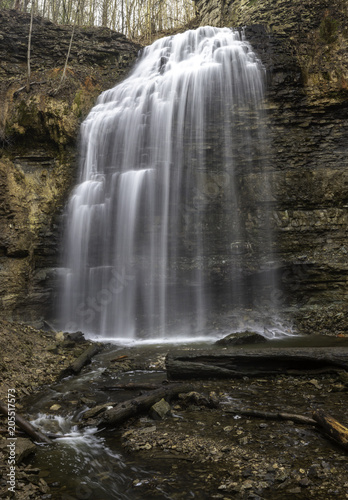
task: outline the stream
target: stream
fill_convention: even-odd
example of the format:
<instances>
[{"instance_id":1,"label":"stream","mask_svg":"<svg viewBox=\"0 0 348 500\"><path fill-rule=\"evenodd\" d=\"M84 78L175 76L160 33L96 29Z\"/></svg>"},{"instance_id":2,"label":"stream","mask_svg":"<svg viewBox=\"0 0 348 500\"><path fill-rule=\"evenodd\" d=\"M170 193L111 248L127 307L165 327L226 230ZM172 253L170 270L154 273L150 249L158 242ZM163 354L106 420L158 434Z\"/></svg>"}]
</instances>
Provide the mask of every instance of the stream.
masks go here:
<instances>
[{"instance_id":1,"label":"stream","mask_svg":"<svg viewBox=\"0 0 348 500\"><path fill-rule=\"evenodd\" d=\"M137 488L150 483L154 474L163 476L163 480L168 480L168 463L161 463L157 460L144 462L136 457L125 454L120 439L123 431L117 429L101 430L96 427L81 428L78 424L84 411L95 405L111 401L119 402L134 397L134 391L107 391L104 387L122 383L160 383L167 378L164 370L158 369L139 369L113 374L106 368L112 359L129 355L130 349L148 360L141 361L150 368L155 350L156 358L163 358L169 347L164 344L155 346L144 343L142 346L129 347L109 345L80 375L68 377L30 401L32 424L44 431L63 435L55 440L53 446L41 446L30 463L35 468L40 468L40 474L51 487L51 498L68 500L77 499L103 500L110 499L126 500L146 498L143 492L137 494ZM171 498L159 488L157 492L150 491L148 498ZM173 484L174 490L182 491L182 484L185 480L185 466L180 475L180 484ZM186 472L188 486L191 481L190 475ZM197 498L193 492L189 496ZM57 410L52 410L58 403Z\"/></svg>"},{"instance_id":2,"label":"stream","mask_svg":"<svg viewBox=\"0 0 348 500\"><path fill-rule=\"evenodd\" d=\"M267 465L283 456L286 464L304 471L306 462L309 470L314 456L318 455L318 447L309 430L296 426L286 437L282 427L276 430L278 424L272 425L271 440L268 431L262 440L257 434L269 425L246 421L249 427L254 424L255 430L249 434L258 437L251 439L237 417L228 417L222 410L232 403L259 406L284 405L284 399L300 413L304 412L302 405L314 400L319 406L326 401L326 392L332 392L334 379L323 376L315 381L282 376L269 384L267 380L213 381L205 383L197 382L204 391L219 390L220 410L215 410L190 406L183 413L182 408L172 405L172 417L160 422L153 420L146 415L112 430L79 426L83 413L91 407L108 402L118 402L138 396L141 391L111 390L111 385L131 383L160 383L167 378L162 364L168 350L179 347L168 344L148 345L144 343L131 346L108 345L79 376L70 376L34 397L30 396L25 403L30 409L31 422L43 431L63 435L50 446L41 445L30 463L32 467L40 469L40 475L50 487L50 494L46 498L54 499L133 500L148 498L155 499L258 498L242 494L229 496L210 496L217 491L227 469L222 458L230 453L233 465L241 468L258 461L257 474L269 475ZM230 440L235 432L239 444L254 443L249 450L245 449L246 457L241 460L234 448L212 446L209 459L197 455L199 449L206 451L210 443L222 434ZM290 337L282 340L269 341L267 345L281 346L336 345L338 339L327 337ZM124 436L135 431L140 441L137 453L124 447ZM345 399L335 393L332 405L338 410L337 416L344 415ZM194 344L181 344L179 349L213 348L212 342L198 342ZM168 447L155 451L154 440L160 442L170 435ZM330 446L326 452L319 452L325 463L332 459L332 450ZM263 497L282 500L286 497L282 491ZM346 475L347 461L339 452L335 460L343 460ZM197 458L185 454L185 446L195 454ZM295 439L296 455L291 451ZM212 492L204 486L207 481ZM339 339L339 342L346 344L346 339ZM296 473L289 471L289 478ZM297 495L293 498L308 498Z\"/></svg>"}]
</instances>

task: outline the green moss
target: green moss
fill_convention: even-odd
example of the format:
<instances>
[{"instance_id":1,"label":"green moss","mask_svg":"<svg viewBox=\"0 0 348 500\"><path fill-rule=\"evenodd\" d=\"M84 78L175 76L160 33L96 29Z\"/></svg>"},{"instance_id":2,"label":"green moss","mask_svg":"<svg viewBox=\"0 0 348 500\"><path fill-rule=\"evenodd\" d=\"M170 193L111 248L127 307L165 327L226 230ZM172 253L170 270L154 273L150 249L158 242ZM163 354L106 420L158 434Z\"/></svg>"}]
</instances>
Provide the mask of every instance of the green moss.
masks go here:
<instances>
[{"instance_id":1,"label":"green moss","mask_svg":"<svg viewBox=\"0 0 348 500\"><path fill-rule=\"evenodd\" d=\"M29 107L28 104L24 101L23 101L19 104L18 109L18 122L19 122L21 126L26 127L26 128L31 126L33 122L36 118L36 110L31 107L29 102Z\"/></svg>"},{"instance_id":2,"label":"green moss","mask_svg":"<svg viewBox=\"0 0 348 500\"><path fill-rule=\"evenodd\" d=\"M338 21L328 16L325 16L321 22L319 29L319 35L321 40L327 44L329 44L333 43L337 40L338 34Z\"/></svg>"},{"instance_id":3,"label":"green moss","mask_svg":"<svg viewBox=\"0 0 348 500\"><path fill-rule=\"evenodd\" d=\"M76 116L79 117L82 115L82 109L83 105L82 102L83 98L82 89L81 89L79 90L78 90L75 96L73 105L73 109Z\"/></svg>"}]
</instances>

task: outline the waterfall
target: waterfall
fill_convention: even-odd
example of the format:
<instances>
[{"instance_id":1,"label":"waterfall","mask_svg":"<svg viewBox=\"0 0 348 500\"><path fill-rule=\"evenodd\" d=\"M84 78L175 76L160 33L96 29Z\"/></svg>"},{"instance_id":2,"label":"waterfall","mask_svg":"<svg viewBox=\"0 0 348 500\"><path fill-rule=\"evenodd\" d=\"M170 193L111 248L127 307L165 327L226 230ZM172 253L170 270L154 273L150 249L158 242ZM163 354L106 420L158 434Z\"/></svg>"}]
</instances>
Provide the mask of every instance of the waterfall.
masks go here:
<instances>
[{"instance_id":1,"label":"waterfall","mask_svg":"<svg viewBox=\"0 0 348 500\"><path fill-rule=\"evenodd\" d=\"M79 183L72 193L67 209L67 223L64 244L64 267L60 316L62 328L107 337L135 338L152 336L161 337L180 332L191 336L209 331L213 314L222 314L230 308L252 308L263 293L269 294L273 284L264 269L271 257L270 224L262 211L263 197L267 190L263 166L265 158L264 114L262 110L264 71L252 48L239 32L224 28L205 27L159 40L144 49L130 76L114 88L103 92L81 127L81 143ZM253 199L248 199L247 177L255 177Z\"/></svg>"}]
</instances>

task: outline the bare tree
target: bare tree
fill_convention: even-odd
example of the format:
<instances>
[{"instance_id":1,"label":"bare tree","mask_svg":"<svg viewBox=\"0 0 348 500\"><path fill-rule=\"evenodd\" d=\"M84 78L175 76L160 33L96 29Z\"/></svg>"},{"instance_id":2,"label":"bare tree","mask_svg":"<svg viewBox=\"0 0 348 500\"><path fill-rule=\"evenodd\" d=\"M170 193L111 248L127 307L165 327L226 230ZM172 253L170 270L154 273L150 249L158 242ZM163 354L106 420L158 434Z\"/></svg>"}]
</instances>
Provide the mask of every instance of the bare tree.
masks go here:
<instances>
[{"instance_id":1,"label":"bare tree","mask_svg":"<svg viewBox=\"0 0 348 500\"><path fill-rule=\"evenodd\" d=\"M35 2L36 1L32 0L31 7L31 14L29 32L28 40L27 61L27 76L26 91L29 92L30 90L31 68L31 42L32 34L33 22L34 12Z\"/></svg>"},{"instance_id":2,"label":"bare tree","mask_svg":"<svg viewBox=\"0 0 348 500\"><path fill-rule=\"evenodd\" d=\"M62 84L66 77L66 73L68 62L70 55L72 45L75 29L76 24L78 17L79 7L79 3L78 1L76 13L71 36L68 50L65 63L63 72L61 80L60 85Z\"/></svg>"},{"instance_id":3,"label":"bare tree","mask_svg":"<svg viewBox=\"0 0 348 500\"><path fill-rule=\"evenodd\" d=\"M195 15L194 0L44 0L34 1L34 13L45 17L56 23L70 24L74 26L104 26L122 32L130 38L151 43L156 33L183 26L191 20ZM13 8L27 13L30 0L0 0L0 8Z\"/></svg>"},{"instance_id":4,"label":"bare tree","mask_svg":"<svg viewBox=\"0 0 348 500\"><path fill-rule=\"evenodd\" d=\"M103 0L102 7L102 25L103 27L107 27L108 25L108 17L110 4L109 6L109 0Z\"/></svg>"}]
</instances>

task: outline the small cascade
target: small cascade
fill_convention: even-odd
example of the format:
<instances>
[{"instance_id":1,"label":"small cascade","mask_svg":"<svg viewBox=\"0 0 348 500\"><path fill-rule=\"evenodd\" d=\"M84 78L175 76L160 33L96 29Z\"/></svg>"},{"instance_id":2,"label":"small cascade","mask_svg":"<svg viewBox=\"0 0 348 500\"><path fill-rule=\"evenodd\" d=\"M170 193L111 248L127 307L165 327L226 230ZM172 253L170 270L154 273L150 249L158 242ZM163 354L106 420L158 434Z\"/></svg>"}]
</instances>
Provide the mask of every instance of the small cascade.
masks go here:
<instances>
[{"instance_id":1,"label":"small cascade","mask_svg":"<svg viewBox=\"0 0 348 500\"><path fill-rule=\"evenodd\" d=\"M236 308L254 309L261 297L271 305L274 281L267 269L272 258L270 222L264 207L269 197L263 165L267 160L267 139L264 132L265 117L262 109L264 72L250 45L239 32L224 28L205 27L159 40L144 49L131 75L120 84L102 94L81 127L80 177L67 208L67 223L64 244L64 263L60 310L61 329L113 338L161 338L182 333L186 336L207 334L214 317ZM254 176L254 192L251 197L250 179Z\"/></svg>"},{"instance_id":2,"label":"small cascade","mask_svg":"<svg viewBox=\"0 0 348 500\"><path fill-rule=\"evenodd\" d=\"M32 424L46 432L54 432L56 437L54 446L47 448L41 447L35 457L35 465L42 470L50 471L50 474L54 474L53 490L60 490L63 485L63 490L56 492L56 498L92 498L99 500L106 498L121 500L129 500L130 496L128 492L131 472L143 472L133 467L133 471L128 467L123 456L113 451L108 447L104 438L99 436L97 428L90 427L82 430L72 423L71 418L43 414L39 414Z\"/></svg>"}]
</instances>

